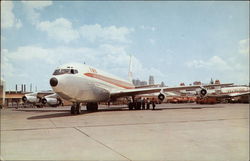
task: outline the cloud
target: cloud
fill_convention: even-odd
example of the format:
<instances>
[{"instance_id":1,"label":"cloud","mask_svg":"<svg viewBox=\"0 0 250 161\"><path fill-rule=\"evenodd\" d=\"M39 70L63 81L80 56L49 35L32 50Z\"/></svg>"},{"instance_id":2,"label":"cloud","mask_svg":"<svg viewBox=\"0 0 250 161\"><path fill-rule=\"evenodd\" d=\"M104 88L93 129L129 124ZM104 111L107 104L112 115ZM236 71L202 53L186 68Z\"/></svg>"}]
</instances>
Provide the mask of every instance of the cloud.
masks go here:
<instances>
[{"instance_id":1,"label":"cloud","mask_svg":"<svg viewBox=\"0 0 250 161\"><path fill-rule=\"evenodd\" d=\"M93 25L85 25L81 26L80 31L82 37L92 42L97 41L95 40L102 41L125 42L130 42L127 37L130 33L134 31L134 29L130 29L126 27L115 27L117 26L102 27L101 25L97 24Z\"/></svg>"},{"instance_id":2,"label":"cloud","mask_svg":"<svg viewBox=\"0 0 250 161\"><path fill-rule=\"evenodd\" d=\"M229 54L225 54L225 56L226 57L222 58L218 56L214 56L207 60L194 60L186 63L187 66L189 67L198 68L202 68L211 69L217 71L230 71L228 70L235 71L244 71L247 69L248 69L249 62L249 58L246 58L246 56L249 56L249 37L248 39L240 40L238 44L238 53L236 53L230 56Z\"/></svg>"},{"instance_id":3,"label":"cloud","mask_svg":"<svg viewBox=\"0 0 250 161\"><path fill-rule=\"evenodd\" d=\"M16 28L20 29L18 28L22 27L22 23L20 19L19 18L16 22Z\"/></svg>"},{"instance_id":4,"label":"cloud","mask_svg":"<svg viewBox=\"0 0 250 161\"><path fill-rule=\"evenodd\" d=\"M93 42L103 43L103 42L107 43L112 42L112 43L116 42L127 43L131 41L127 38L129 34L135 30L131 29L130 29L126 27L118 27L114 26L104 27L98 24L92 25L85 25L80 27L80 29L74 29L72 23L68 20L64 18L59 18L53 21L48 21L38 22L36 26L39 30L46 32L50 38L67 43L77 39L82 38L88 41Z\"/></svg>"},{"instance_id":5,"label":"cloud","mask_svg":"<svg viewBox=\"0 0 250 161\"><path fill-rule=\"evenodd\" d=\"M156 41L153 39L149 39L149 42L153 45L154 45Z\"/></svg>"},{"instance_id":6,"label":"cloud","mask_svg":"<svg viewBox=\"0 0 250 161\"><path fill-rule=\"evenodd\" d=\"M16 18L13 12L12 12L14 5L13 7L13 2L11 1L1 1L1 28L5 28L4 29L13 27L20 28L22 25L21 20Z\"/></svg>"},{"instance_id":7,"label":"cloud","mask_svg":"<svg viewBox=\"0 0 250 161\"><path fill-rule=\"evenodd\" d=\"M120 76L124 78L128 78L128 73L130 57L129 53L126 51L126 47L122 46L113 45L107 44L101 44L97 50L97 55L95 56L99 57L91 64L100 64L96 67L106 69L104 70L109 71L114 74ZM133 78L138 78L142 80L147 80L149 76L153 73L155 77L159 78L163 78L165 76L164 75L160 70L146 66L145 67L137 57L133 56L132 57L132 65L131 69Z\"/></svg>"},{"instance_id":8,"label":"cloud","mask_svg":"<svg viewBox=\"0 0 250 161\"><path fill-rule=\"evenodd\" d=\"M7 52L5 53L7 58L10 60L18 61L22 62L27 61L32 61L38 59L46 61L47 63L51 63L52 59L51 61L49 57L50 52L47 50L37 46L21 46L23 47L18 47L16 51L11 52Z\"/></svg>"},{"instance_id":9,"label":"cloud","mask_svg":"<svg viewBox=\"0 0 250 161\"><path fill-rule=\"evenodd\" d=\"M33 9L42 9L48 6L52 5L52 1L22 1L23 4L27 7Z\"/></svg>"},{"instance_id":10,"label":"cloud","mask_svg":"<svg viewBox=\"0 0 250 161\"><path fill-rule=\"evenodd\" d=\"M44 9L44 8L49 6L52 5L52 1L22 1L26 13L31 22L34 24L38 22L40 17L40 13L37 11L40 10Z\"/></svg>"},{"instance_id":11,"label":"cloud","mask_svg":"<svg viewBox=\"0 0 250 161\"><path fill-rule=\"evenodd\" d=\"M7 58L8 50L6 49L1 49L2 58L1 56L2 60L3 58L2 62L2 66L1 73L2 71L1 75L2 73L1 77L12 77L14 76L13 72L14 74L14 68L8 57Z\"/></svg>"},{"instance_id":12,"label":"cloud","mask_svg":"<svg viewBox=\"0 0 250 161\"><path fill-rule=\"evenodd\" d=\"M239 53L247 55L249 55L249 37L248 39L240 40L239 43Z\"/></svg>"},{"instance_id":13,"label":"cloud","mask_svg":"<svg viewBox=\"0 0 250 161\"><path fill-rule=\"evenodd\" d=\"M222 71L227 70L231 70L231 66L225 61L220 57L218 56L214 56L209 59L205 61L203 60L194 60L190 62L187 63L188 68L189 67L200 68L213 69L214 71L214 69Z\"/></svg>"},{"instance_id":14,"label":"cloud","mask_svg":"<svg viewBox=\"0 0 250 161\"><path fill-rule=\"evenodd\" d=\"M222 78L226 81L242 84L242 83L247 84L249 83L249 39L243 39L245 40L240 40L238 44L238 51L235 53L224 53L224 56L214 56L206 60L193 60L186 63L186 66L198 72L198 70L204 70L202 71L207 74L203 75L205 76L209 74L212 76L216 76L218 78Z\"/></svg>"},{"instance_id":15,"label":"cloud","mask_svg":"<svg viewBox=\"0 0 250 161\"><path fill-rule=\"evenodd\" d=\"M78 31L73 29L72 27L72 23L68 20L64 18L59 18L54 21L50 22L51 21L46 21L40 22L37 24L37 28L42 31L47 32L48 36L53 39L60 41L62 41L66 43L68 43L79 38L79 34Z\"/></svg>"},{"instance_id":16,"label":"cloud","mask_svg":"<svg viewBox=\"0 0 250 161\"><path fill-rule=\"evenodd\" d=\"M141 25L140 28L144 30L149 30L154 32L155 30L156 32L156 27L152 26L147 26Z\"/></svg>"},{"instance_id":17,"label":"cloud","mask_svg":"<svg viewBox=\"0 0 250 161\"><path fill-rule=\"evenodd\" d=\"M24 73L21 71L25 71L26 75L34 75L34 72L40 71L36 77L43 78L49 78L54 69L58 66L65 63L74 62L82 63L85 62L87 64L103 70L123 78L126 79L128 78L128 69L130 56L126 50L127 47L108 44L103 44L95 48L89 48L85 47L77 48L68 47L46 48L41 47L37 46L23 46L18 48L14 51L5 50L5 63L6 61L5 73L10 71L15 77L18 81L26 80L23 75L18 75L18 73ZM159 78L164 75L159 70L145 66L134 56L132 58L132 70L134 78L137 78L147 80L149 75L154 72L154 76ZM15 84L15 80L9 75L8 81L12 80L12 84Z\"/></svg>"},{"instance_id":18,"label":"cloud","mask_svg":"<svg viewBox=\"0 0 250 161\"><path fill-rule=\"evenodd\" d=\"M153 67L144 66L141 62L140 60L133 56L132 59L132 69L133 79L137 79L137 78L141 80L145 80L147 81L149 77L149 75L153 75L155 78L155 83L158 80L163 80L165 77L166 76L162 73L163 72Z\"/></svg>"}]
</instances>

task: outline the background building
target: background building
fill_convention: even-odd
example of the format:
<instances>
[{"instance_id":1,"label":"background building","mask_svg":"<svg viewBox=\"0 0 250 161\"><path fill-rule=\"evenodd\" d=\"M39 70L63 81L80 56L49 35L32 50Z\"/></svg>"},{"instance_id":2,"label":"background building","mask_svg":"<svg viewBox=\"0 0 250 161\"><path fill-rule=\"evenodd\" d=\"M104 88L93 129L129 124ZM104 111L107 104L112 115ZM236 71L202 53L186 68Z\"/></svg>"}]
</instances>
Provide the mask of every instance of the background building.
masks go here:
<instances>
[{"instance_id":1,"label":"background building","mask_svg":"<svg viewBox=\"0 0 250 161\"><path fill-rule=\"evenodd\" d=\"M149 76L149 85L154 85L154 77L153 76Z\"/></svg>"},{"instance_id":2,"label":"background building","mask_svg":"<svg viewBox=\"0 0 250 161\"><path fill-rule=\"evenodd\" d=\"M0 87L0 108L2 108L4 106L5 102L5 83L1 78Z\"/></svg>"},{"instance_id":3,"label":"background building","mask_svg":"<svg viewBox=\"0 0 250 161\"><path fill-rule=\"evenodd\" d=\"M160 87L165 87L166 86L164 82L162 81L160 85Z\"/></svg>"},{"instance_id":4,"label":"background building","mask_svg":"<svg viewBox=\"0 0 250 161\"><path fill-rule=\"evenodd\" d=\"M193 82L193 85L201 85L201 82L200 81L197 81Z\"/></svg>"},{"instance_id":5,"label":"background building","mask_svg":"<svg viewBox=\"0 0 250 161\"><path fill-rule=\"evenodd\" d=\"M139 86L143 86L147 85L147 81L142 81L138 79L133 79L132 82L136 87Z\"/></svg>"}]
</instances>

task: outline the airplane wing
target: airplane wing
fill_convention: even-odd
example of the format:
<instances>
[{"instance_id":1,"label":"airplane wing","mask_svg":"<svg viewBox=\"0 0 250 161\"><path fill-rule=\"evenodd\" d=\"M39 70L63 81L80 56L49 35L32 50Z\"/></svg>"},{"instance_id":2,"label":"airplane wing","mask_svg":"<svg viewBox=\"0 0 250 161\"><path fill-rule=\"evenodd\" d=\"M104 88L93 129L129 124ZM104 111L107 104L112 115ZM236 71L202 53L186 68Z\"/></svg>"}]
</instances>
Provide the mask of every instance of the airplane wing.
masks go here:
<instances>
[{"instance_id":1,"label":"airplane wing","mask_svg":"<svg viewBox=\"0 0 250 161\"><path fill-rule=\"evenodd\" d=\"M201 86L181 86L177 87L165 87L149 88L141 88L131 89L127 89L116 91L111 92L111 97L114 98L128 96L133 96L141 94L148 94L162 92L160 91L165 92L176 91L186 89L194 89L201 88Z\"/></svg>"},{"instance_id":2,"label":"airplane wing","mask_svg":"<svg viewBox=\"0 0 250 161\"><path fill-rule=\"evenodd\" d=\"M232 83L226 83L224 84L210 84L202 86L207 88L208 87L212 87L216 86L225 87L232 86L234 84Z\"/></svg>"},{"instance_id":3,"label":"airplane wing","mask_svg":"<svg viewBox=\"0 0 250 161\"><path fill-rule=\"evenodd\" d=\"M43 91L37 92L37 97L41 98L47 95L54 94L54 92L50 90L46 91Z\"/></svg>"},{"instance_id":4,"label":"airplane wing","mask_svg":"<svg viewBox=\"0 0 250 161\"><path fill-rule=\"evenodd\" d=\"M233 84L231 83L227 84L220 84L206 85L200 86L202 85L186 86L169 87L165 87L147 88L142 88L128 89L124 89L116 91L112 91L111 94L111 98L115 98L129 96L133 96L141 94L148 94L153 93L164 92L162 93L176 91L192 89L194 90L196 89L200 89L204 87L205 88L213 86L228 86Z\"/></svg>"}]
</instances>

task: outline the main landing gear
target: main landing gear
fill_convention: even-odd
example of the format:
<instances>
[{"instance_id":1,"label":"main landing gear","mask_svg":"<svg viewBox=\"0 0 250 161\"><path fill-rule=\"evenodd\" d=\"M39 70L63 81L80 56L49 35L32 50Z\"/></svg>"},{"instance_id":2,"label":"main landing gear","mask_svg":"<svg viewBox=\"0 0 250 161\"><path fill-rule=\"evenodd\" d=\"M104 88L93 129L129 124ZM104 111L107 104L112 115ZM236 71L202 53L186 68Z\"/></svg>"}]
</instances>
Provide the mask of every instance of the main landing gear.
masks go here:
<instances>
[{"instance_id":1,"label":"main landing gear","mask_svg":"<svg viewBox=\"0 0 250 161\"><path fill-rule=\"evenodd\" d=\"M81 114L81 107L80 103L73 103L73 105L71 107L71 113L72 115ZM87 111L92 112L94 112L98 110L98 103L87 103L86 106Z\"/></svg>"},{"instance_id":2,"label":"main landing gear","mask_svg":"<svg viewBox=\"0 0 250 161\"><path fill-rule=\"evenodd\" d=\"M87 103L86 106L87 111L92 112L99 110L98 109L98 103Z\"/></svg>"},{"instance_id":3,"label":"main landing gear","mask_svg":"<svg viewBox=\"0 0 250 161\"><path fill-rule=\"evenodd\" d=\"M127 104L129 105L128 106L129 110L134 110L132 109L137 110L141 110L141 102L131 102Z\"/></svg>"},{"instance_id":4,"label":"main landing gear","mask_svg":"<svg viewBox=\"0 0 250 161\"><path fill-rule=\"evenodd\" d=\"M136 101L134 96L132 96L132 101L128 103L128 106L129 110L134 110L132 109L136 110L140 110L141 108L141 102L137 100Z\"/></svg>"},{"instance_id":5,"label":"main landing gear","mask_svg":"<svg viewBox=\"0 0 250 161\"><path fill-rule=\"evenodd\" d=\"M81 107L80 103L74 103L71 107L71 114L76 115L76 114L80 114L81 112Z\"/></svg>"}]
</instances>

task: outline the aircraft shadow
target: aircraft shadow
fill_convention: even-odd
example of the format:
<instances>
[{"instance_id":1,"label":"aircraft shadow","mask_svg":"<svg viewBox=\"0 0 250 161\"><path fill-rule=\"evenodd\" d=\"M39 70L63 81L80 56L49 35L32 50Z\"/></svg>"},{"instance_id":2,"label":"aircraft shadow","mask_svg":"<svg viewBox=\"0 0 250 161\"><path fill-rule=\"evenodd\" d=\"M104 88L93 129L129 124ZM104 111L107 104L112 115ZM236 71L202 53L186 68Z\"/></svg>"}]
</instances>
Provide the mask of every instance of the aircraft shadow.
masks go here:
<instances>
[{"instance_id":1,"label":"aircraft shadow","mask_svg":"<svg viewBox=\"0 0 250 161\"><path fill-rule=\"evenodd\" d=\"M14 109L16 110L12 110L15 111L29 112L39 112L37 113L46 112L67 112L70 110L52 110L48 109L44 110L28 109Z\"/></svg>"},{"instance_id":2,"label":"aircraft shadow","mask_svg":"<svg viewBox=\"0 0 250 161\"><path fill-rule=\"evenodd\" d=\"M42 119L54 118L63 117L76 117L78 116L90 114L98 112L112 112L116 111L118 112L131 111L129 112L138 111L149 111L149 110L130 110L127 108L123 108L125 107L117 108L118 107L114 108L104 109L99 109L99 110L95 112L91 112L84 110L82 110L82 113L78 115L74 115L70 114L70 110L42 110L36 111L38 110L19 110L17 111L34 112L57 112L57 113L42 115L34 116L26 118L29 120ZM195 109L212 108L223 108L222 106L218 106L212 105L214 106L209 105L207 106L191 106L175 107L171 107L163 108L159 107L157 108L156 106L155 110L150 109L150 112L151 111L168 110L173 110L190 109Z\"/></svg>"},{"instance_id":3,"label":"aircraft shadow","mask_svg":"<svg viewBox=\"0 0 250 161\"><path fill-rule=\"evenodd\" d=\"M28 120L41 119L55 118L60 117L75 117L77 116L90 114L98 112L104 112L119 111L128 111L128 109L101 109L95 112L90 112L85 110L83 111L82 109L81 114L76 115L72 115L70 112L70 110L62 110L58 111L60 110L57 111L53 110L53 112L61 112L59 113L49 114L45 115L41 115L29 117L27 118ZM63 111L67 111L67 113L66 113ZM50 110L49 112L51 112Z\"/></svg>"}]
</instances>

